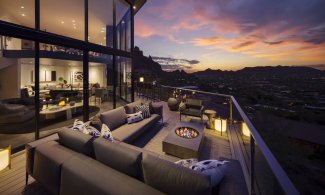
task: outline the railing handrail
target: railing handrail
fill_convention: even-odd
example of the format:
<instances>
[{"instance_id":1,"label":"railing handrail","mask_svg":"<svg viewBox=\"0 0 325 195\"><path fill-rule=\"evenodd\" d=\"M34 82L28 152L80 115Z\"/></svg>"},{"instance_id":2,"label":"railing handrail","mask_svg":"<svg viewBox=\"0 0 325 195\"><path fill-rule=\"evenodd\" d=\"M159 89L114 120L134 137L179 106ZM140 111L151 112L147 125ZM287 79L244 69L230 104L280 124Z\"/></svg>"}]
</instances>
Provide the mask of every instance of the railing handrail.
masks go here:
<instances>
[{"instance_id":1,"label":"railing handrail","mask_svg":"<svg viewBox=\"0 0 325 195\"><path fill-rule=\"evenodd\" d=\"M202 91L198 90L188 89L184 88L161 85L160 86L162 87L175 89L194 92L223 97L230 98L233 103L237 109L240 115L246 124L250 131L254 139L256 144L259 146L260 150L265 158L273 173L281 187L286 194L294 195L299 194L299 193L294 185L287 175L266 144L263 139L260 135L247 116L240 106L235 98L231 95L222 94Z\"/></svg>"},{"instance_id":2,"label":"railing handrail","mask_svg":"<svg viewBox=\"0 0 325 195\"><path fill-rule=\"evenodd\" d=\"M223 97L231 98L231 95L229 95L218 93L209 92L197 90L190 89L178 87L174 87L170 86L160 85L162 87L171 88L181 90L195 92L206 94L211 95L215 95Z\"/></svg>"}]
</instances>

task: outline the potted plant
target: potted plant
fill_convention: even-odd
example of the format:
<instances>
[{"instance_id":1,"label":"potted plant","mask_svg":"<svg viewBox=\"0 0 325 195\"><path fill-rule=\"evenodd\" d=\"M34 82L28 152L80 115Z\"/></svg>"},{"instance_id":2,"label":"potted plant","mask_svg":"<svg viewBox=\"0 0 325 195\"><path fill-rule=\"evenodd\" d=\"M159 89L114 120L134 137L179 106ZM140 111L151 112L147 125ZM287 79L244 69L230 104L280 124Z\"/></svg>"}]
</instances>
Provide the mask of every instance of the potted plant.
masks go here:
<instances>
[{"instance_id":1,"label":"potted plant","mask_svg":"<svg viewBox=\"0 0 325 195\"><path fill-rule=\"evenodd\" d=\"M63 88L63 86L67 84L67 79L66 81L63 77L59 77L58 79L60 82L61 88Z\"/></svg>"}]
</instances>

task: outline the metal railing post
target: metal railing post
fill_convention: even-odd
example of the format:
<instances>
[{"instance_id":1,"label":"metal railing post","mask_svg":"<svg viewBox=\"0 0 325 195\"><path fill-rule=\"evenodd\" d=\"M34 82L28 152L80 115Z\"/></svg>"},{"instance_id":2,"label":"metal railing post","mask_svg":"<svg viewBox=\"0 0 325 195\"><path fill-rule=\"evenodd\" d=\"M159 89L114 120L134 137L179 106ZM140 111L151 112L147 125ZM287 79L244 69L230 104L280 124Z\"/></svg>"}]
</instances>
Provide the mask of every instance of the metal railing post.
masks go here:
<instances>
[{"instance_id":1,"label":"metal railing post","mask_svg":"<svg viewBox=\"0 0 325 195\"><path fill-rule=\"evenodd\" d=\"M255 180L254 182L255 172L255 141L252 135L250 133L250 195L254 195L256 194L254 188L254 184Z\"/></svg>"},{"instance_id":2,"label":"metal railing post","mask_svg":"<svg viewBox=\"0 0 325 195\"><path fill-rule=\"evenodd\" d=\"M229 103L230 109L229 107L230 111L229 109L230 114L230 118L229 119L231 125L233 122L233 117L232 104L232 97L230 97Z\"/></svg>"}]
</instances>

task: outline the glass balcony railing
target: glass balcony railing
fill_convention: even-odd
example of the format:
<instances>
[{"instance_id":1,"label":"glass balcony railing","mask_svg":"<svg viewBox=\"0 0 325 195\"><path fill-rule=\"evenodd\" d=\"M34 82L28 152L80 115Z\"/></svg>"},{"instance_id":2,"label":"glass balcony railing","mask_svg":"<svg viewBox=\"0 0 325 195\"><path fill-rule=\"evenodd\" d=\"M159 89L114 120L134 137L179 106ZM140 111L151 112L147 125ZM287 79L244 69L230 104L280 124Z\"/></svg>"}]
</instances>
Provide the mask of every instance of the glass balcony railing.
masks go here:
<instances>
[{"instance_id":1,"label":"glass balcony railing","mask_svg":"<svg viewBox=\"0 0 325 195\"><path fill-rule=\"evenodd\" d=\"M259 133L255 128L237 101L233 96L229 95L215 93L205 92L197 90L158 85L154 85L145 83L135 83L135 90L136 94L145 98L161 100L168 102L169 97L173 97L180 101L185 97L190 98L201 99L205 108L217 111L217 120L221 119L219 124L222 124L222 121L227 121L227 127L226 132L228 135L230 143L232 141L234 155L241 165L244 175L247 187L250 194L291 194L289 195L299 194L296 188L291 181L288 176L274 156ZM218 129L223 133L223 128L215 128Z\"/></svg>"}]
</instances>

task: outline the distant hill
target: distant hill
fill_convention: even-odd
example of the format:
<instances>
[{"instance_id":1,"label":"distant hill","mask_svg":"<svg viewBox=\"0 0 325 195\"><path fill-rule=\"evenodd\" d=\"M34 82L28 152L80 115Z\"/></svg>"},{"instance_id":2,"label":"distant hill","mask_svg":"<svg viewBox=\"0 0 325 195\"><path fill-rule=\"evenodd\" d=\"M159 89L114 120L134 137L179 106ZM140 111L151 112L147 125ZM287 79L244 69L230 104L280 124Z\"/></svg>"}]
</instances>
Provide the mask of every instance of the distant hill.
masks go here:
<instances>
[{"instance_id":1,"label":"distant hill","mask_svg":"<svg viewBox=\"0 0 325 195\"><path fill-rule=\"evenodd\" d=\"M209 80L219 78L239 78L241 77L250 78L254 77L259 78L264 78L279 77L283 78L302 77L309 77L323 75L325 76L325 71L313 68L312 66L269 66L247 67L237 71L223 71L219 69L215 70L209 68L203 71L199 71L192 73L186 73L185 71L181 71L177 70L172 72L167 72L163 71L160 64L156 62L150 57L143 56L143 52L137 47L135 47L134 54L134 70L138 76L143 75L152 78L149 80L156 80L160 81L165 84L173 84L174 81L187 80L192 80L193 82L194 77L200 79L205 80Z\"/></svg>"}]
</instances>

